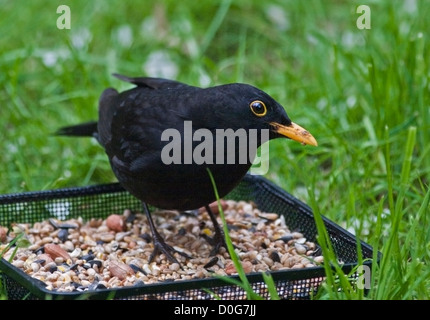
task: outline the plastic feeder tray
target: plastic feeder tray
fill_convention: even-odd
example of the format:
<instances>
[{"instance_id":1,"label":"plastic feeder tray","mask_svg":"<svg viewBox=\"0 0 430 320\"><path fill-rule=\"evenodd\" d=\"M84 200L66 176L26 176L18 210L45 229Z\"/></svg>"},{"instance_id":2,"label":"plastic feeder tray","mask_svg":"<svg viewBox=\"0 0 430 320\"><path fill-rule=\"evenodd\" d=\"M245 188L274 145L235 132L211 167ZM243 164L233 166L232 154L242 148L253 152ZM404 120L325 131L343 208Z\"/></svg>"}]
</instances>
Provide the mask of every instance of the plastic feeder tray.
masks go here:
<instances>
[{"instance_id":1,"label":"plastic feeder tray","mask_svg":"<svg viewBox=\"0 0 430 320\"><path fill-rule=\"evenodd\" d=\"M67 219L82 217L85 221L94 218L105 218L113 212L122 212L126 209L141 210L141 203L127 192L118 184L103 185L4 195L0 195L0 225L8 226L12 223L32 223L53 217L48 209L53 207L67 211ZM246 299L246 293L239 287L217 278L173 281L138 286L80 292L59 292L47 290L44 283L31 277L2 258L0 264L0 276L6 288L9 299L43 299L47 297L54 299L75 299L84 297L90 299L138 299L147 300L158 299L179 300L202 299L215 299L209 292L221 295L225 299ZM308 240L316 243L317 230L311 209L306 205L266 179L258 176L246 175L240 184L225 198L236 200L254 201L261 211L274 212L285 217L285 221L290 230L296 230L302 233ZM280 297L284 299L308 299L315 294L325 278L324 267L311 267L313 268L293 269L271 272ZM356 237L324 217L324 221L338 260L343 262L343 271L348 272L358 264ZM266 299L270 297L260 273L252 273L247 276L254 290ZM368 244L361 242L362 257L365 265L371 267L373 251ZM350 281L356 281L359 275L355 274Z\"/></svg>"}]
</instances>

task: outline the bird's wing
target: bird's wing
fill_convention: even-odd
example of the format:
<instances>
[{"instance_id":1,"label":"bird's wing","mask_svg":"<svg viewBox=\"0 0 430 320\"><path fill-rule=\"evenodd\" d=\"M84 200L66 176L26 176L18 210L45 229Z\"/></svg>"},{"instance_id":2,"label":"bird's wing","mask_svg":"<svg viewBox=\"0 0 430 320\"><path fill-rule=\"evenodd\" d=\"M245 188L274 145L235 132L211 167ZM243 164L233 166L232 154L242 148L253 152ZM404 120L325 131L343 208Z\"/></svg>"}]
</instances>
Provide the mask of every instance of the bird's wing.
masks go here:
<instances>
[{"instance_id":1,"label":"bird's wing","mask_svg":"<svg viewBox=\"0 0 430 320\"><path fill-rule=\"evenodd\" d=\"M118 74L112 74L119 79L136 85L139 87L144 87L152 89L175 89L180 88L191 87L191 86L177 81L160 78L144 77L130 77Z\"/></svg>"},{"instance_id":2,"label":"bird's wing","mask_svg":"<svg viewBox=\"0 0 430 320\"><path fill-rule=\"evenodd\" d=\"M98 141L106 148L112 139L112 122L115 122L114 118L115 118L120 105L129 105L129 108L139 108L140 106L135 104L132 98L128 99L122 95L120 95L114 88L107 88L102 94L99 100L99 118L97 132L98 130ZM158 90L189 88L193 88L193 87L180 82L160 78L142 77L130 77L118 74L114 74L115 77L124 81L135 84L139 88ZM150 91L145 94L150 95Z\"/></svg>"},{"instance_id":3,"label":"bird's wing","mask_svg":"<svg viewBox=\"0 0 430 320\"><path fill-rule=\"evenodd\" d=\"M120 168L127 168L131 172L137 172L154 159L159 160L162 146L161 135L166 128L183 128L183 120L188 119L187 108L187 100L193 91L202 89L175 81L157 78L149 78L145 77L133 78L120 75L114 75L120 79L134 84L138 87L119 93L113 89L106 89L100 97L99 106L99 120L98 129L100 142L104 147L110 158L114 160L116 164L121 164Z\"/></svg>"},{"instance_id":4,"label":"bird's wing","mask_svg":"<svg viewBox=\"0 0 430 320\"><path fill-rule=\"evenodd\" d=\"M99 118L97 128L98 136L98 140L101 145L106 148L106 147L110 142L112 138L111 128L112 120L114 116L117 109L118 92L114 88L109 88L104 90L99 100Z\"/></svg>"}]
</instances>

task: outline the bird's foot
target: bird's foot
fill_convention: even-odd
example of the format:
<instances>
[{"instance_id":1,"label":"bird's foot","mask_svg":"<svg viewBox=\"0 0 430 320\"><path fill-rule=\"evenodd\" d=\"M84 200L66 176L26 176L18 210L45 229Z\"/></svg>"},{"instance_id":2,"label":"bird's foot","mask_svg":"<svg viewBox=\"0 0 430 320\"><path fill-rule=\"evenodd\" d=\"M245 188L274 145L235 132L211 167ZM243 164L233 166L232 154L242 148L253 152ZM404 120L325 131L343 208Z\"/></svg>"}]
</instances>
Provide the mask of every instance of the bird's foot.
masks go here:
<instances>
[{"instance_id":1,"label":"bird's foot","mask_svg":"<svg viewBox=\"0 0 430 320\"><path fill-rule=\"evenodd\" d=\"M153 239L154 249L150 257L149 262L152 263L156 256L162 253L163 253L170 262L175 263L181 264L174 256L173 254L176 253L188 259L192 258L187 254L176 249L166 243L162 238L158 232L155 234L153 234Z\"/></svg>"},{"instance_id":2,"label":"bird's foot","mask_svg":"<svg viewBox=\"0 0 430 320\"><path fill-rule=\"evenodd\" d=\"M208 204L205 208L212 222L215 231L215 235L212 237L207 236L209 235L203 234L203 236L207 242L208 241L213 247L213 248L210 253L211 256L216 255L222 247L227 248L227 245L226 245L224 233L219 224L212 210Z\"/></svg>"},{"instance_id":3,"label":"bird's foot","mask_svg":"<svg viewBox=\"0 0 430 320\"><path fill-rule=\"evenodd\" d=\"M213 247L210 253L210 256L213 256L219 253L221 247L227 248L227 246L225 242L224 234L220 229L220 233L216 232L214 236L212 237L208 236L207 234L203 233L202 236L209 244L213 246Z\"/></svg>"},{"instance_id":4,"label":"bird's foot","mask_svg":"<svg viewBox=\"0 0 430 320\"><path fill-rule=\"evenodd\" d=\"M149 210L148 205L144 202L142 202L144 211L148 220L149 225L151 230L153 243L154 245L154 249L150 257L149 262L153 262L154 258L161 253L164 253L168 260L174 263L178 263L181 267L181 263L175 258L173 254L177 253L188 259L192 258L189 255L174 248L166 243L155 227L154 223Z\"/></svg>"}]
</instances>

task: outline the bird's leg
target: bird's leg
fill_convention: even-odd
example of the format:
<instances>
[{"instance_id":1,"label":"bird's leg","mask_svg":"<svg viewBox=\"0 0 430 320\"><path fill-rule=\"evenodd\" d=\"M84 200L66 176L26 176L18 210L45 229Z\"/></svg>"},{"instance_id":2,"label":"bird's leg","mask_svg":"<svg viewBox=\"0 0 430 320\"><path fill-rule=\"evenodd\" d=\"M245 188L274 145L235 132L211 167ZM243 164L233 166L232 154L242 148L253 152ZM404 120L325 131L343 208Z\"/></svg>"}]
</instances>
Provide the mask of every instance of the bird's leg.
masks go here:
<instances>
[{"instance_id":1,"label":"bird's leg","mask_svg":"<svg viewBox=\"0 0 430 320\"><path fill-rule=\"evenodd\" d=\"M181 265L178 261L173 255L172 253L176 252L183 256L187 258L192 258L184 253L174 249L173 247L167 244L159 233L156 229L151 215L148 207L146 203L142 202L145 213L151 230L154 245L154 249L150 257L149 262L151 263L153 260L160 252L165 254L168 259L172 262Z\"/></svg>"},{"instance_id":2,"label":"bird's leg","mask_svg":"<svg viewBox=\"0 0 430 320\"><path fill-rule=\"evenodd\" d=\"M214 237L212 238L205 236L206 239L213 247L210 254L211 256L216 255L219 251L221 247L223 247L227 248L225 241L224 234L215 216L209 206L210 205L206 205L205 207L208 214L212 222L214 227L215 233Z\"/></svg>"}]
</instances>

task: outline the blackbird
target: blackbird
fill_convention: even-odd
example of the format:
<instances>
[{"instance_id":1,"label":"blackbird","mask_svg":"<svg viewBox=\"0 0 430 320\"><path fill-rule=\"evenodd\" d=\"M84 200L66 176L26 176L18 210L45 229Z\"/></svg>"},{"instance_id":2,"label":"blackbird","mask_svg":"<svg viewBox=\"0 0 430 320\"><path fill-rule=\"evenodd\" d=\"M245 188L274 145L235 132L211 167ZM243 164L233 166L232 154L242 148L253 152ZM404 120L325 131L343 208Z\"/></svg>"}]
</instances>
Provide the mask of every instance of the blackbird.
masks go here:
<instances>
[{"instance_id":1,"label":"blackbird","mask_svg":"<svg viewBox=\"0 0 430 320\"><path fill-rule=\"evenodd\" d=\"M174 252L184 255L166 243L156 229L147 204L163 209L190 210L205 207L214 226L215 234L211 241L214 247L211 254L216 254L221 246L225 246L223 232L209 206L216 199L207 168L212 172L220 198L225 196L238 184L250 168L258 147L267 140L282 137L286 137L304 144L317 145L316 141L310 133L291 121L282 106L266 93L250 85L235 83L206 88L201 88L166 79L146 77L130 77L114 74L118 78L136 85L134 88L120 93L112 88L105 89L99 100L98 121L80 124L59 129L56 134L71 136L94 136L104 149L109 159L111 167L120 184L129 192L141 201L151 229L154 247L150 260L162 251L171 262L177 262ZM255 138L246 140L244 144L240 145L242 136ZM243 157L244 152L251 155ZM239 147L234 143L239 141Z\"/></svg>"}]
</instances>

